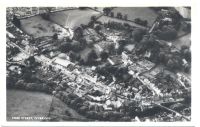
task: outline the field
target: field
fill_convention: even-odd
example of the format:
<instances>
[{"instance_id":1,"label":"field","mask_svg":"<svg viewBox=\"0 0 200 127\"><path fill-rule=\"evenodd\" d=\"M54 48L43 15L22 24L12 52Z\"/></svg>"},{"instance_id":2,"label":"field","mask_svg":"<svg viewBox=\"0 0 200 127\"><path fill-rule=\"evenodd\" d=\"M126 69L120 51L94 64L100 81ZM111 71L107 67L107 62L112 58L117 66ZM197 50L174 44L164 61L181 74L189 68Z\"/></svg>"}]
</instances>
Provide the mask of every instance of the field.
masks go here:
<instances>
[{"instance_id":1,"label":"field","mask_svg":"<svg viewBox=\"0 0 200 127\"><path fill-rule=\"evenodd\" d=\"M151 9L147 7L119 7L115 8L111 11L114 12L115 16L116 16L119 11L120 13L121 11L122 15L128 14L127 15L128 20L134 21L135 18L140 18L142 20L147 20L148 22L148 26L151 26L157 17L158 15Z\"/></svg>"},{"instance_id":2,"label":"field","mask_svg":"<svg viewBox=\"0 0 200 127\"><path fill-rule=\"evenodd\" d=\"M24 117L22 116L33 117L43 117L47 115L50 107L52 97L48 95L38 92L32 92L17 90L7 90L7 119L8 121L12 121L11 117L15 117L19 116Z\"/></svg>"},{"instance_id":3,"label":"field","mask_svg":"<svg viewBox=\"0 0 200 127\"><path fill-rule=\"evenodd\" d=\"M37 38L38 37L46 36L50 36L54 35L54 34L59 32L59 31L63 33L67 33L67 30L64 29L60 26L56 24L49 21L45 20L39 15L31 17L24 19L19 20L21 21L21 29L27 33L27 34L32 35Z\"/></svg>"},{"instance_id":4,"label":"field","mask_svg":"<svg viewBox=\"0 0 200 127\"><path fill-rule=\"evenodd\" d=\"M103 23L106 23L110 21L118 22L119 23L123 23L121 24L126 23L127 23L132 26L134 26L140 28L144 28L142 29L146 28L142 26L130 21L127 21L119 19L106 16L102 16L97 20L100 21Z\"/></svg>"},{"instance_id":5,"label":"field","mask_svg":"<svg viewBox=\"0 0 200 127\"><path fill-rule=\"evenodd\" d=\"M101 13L90 9L82 10L77 9L73 10L68 10L64 11L56 12L50 14L50 19L54 22L67 28L75 29L77 27L81 25L79 24L88 24L91 18L91 16L97 16L97 17L102 14Z\"/></svg>"},{"instance_id":6,"label":"field","mask_svg":"<svg viewBox=\"0 0 200 127\"><path fill-rule=\"evenodd\" d=\"M181 47L181 46L185 45L190 47L191 45L191 34L187 34L187 35L181 37L172 42L176 47L176 48L180 49Z\"/></svg>"},{"instance_id":7,"label":"field","mask_svg":"<svg viewBox=\"0 0 200 127\"><path fill-rule=\"evenodd\" d=\"M12 89L14 90L7 90L7 119L8 121L12 121L14 120L10 117L15 117L19 116L24 117L22 116L31 117L43 117L47 116L50 110L50 112L50 113L49 117L53 119L55 121L61 121L66 120L64 121L75 120L84 120L85 118L77 113L77 112L69 107L57 98L53 97L53 103L51 105L51 101L52 103L52 96L42 93L38 92L24 91L20 90L16 90ZM50 106L52 105L53 108L51 110L50 109ZM68 115L66 115L66 110L68 113ZM38 120L33 120L36 121Z\"/></svg>"}]
</instances>

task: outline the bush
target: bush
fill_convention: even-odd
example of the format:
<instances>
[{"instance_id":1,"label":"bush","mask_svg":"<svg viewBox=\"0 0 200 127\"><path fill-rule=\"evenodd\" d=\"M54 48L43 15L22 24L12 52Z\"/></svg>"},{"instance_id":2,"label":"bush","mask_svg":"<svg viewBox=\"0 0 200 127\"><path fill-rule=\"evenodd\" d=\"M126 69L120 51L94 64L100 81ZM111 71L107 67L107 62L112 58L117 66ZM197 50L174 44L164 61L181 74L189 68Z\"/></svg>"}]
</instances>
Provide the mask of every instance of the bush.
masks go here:
<instances>
[{"instance_id":1,"label":"bush","mask_svg":"<svg viewBox=\"0 0 200 127\"><path fill-rule=\"evenodd\" d=\"M142 29L135 29L132 33L132 37L133 37L135 41L140 42L145 34L146 34L146 31Z\"/></svg>"},{"instance_id":2,"label":"bush","mask_svg":"<svg viewBox=\"0 0 200 127\"><path fill-rule=\"evenodd\" d=\"M13 21L12 21L15 26L19 28L21 27L21 22L14 14L13 19Z\"/></svg>"},{"instance_id":3,"label":"bush","mask_svg":"<svg viewBox=\"0 0 200 127\"><path fill-rule=\"evenodd\" d=\"M88 107L86 106L81 106L78 111L79 113L84 114L88 111Z\"/></svg>"},{"instance_id":4,"label":"bush","mask_svg":"<svg viewBox=\"0 0 200 127\"><path fill-rule=\"evenodd\" d=\"M134 20L135 22L136 23L143 26L147 26L148 25L148 21L146 20L142 20L139 18L137 18Z\"/></svg>"},{"instance_id":5,"label":"bush","mask_svg":"<svg viewBox=\"0 0 200 127\"><path fill-rule=\"evenodd\" d=\"M125 116L121 118L120 121L131 121L131 118L129 116Z\"/></svg>"},{"instance_id":6,"label":"bush","mask_svg":"<svg viewBox=\"0 0 200 127\"><path fill-rule=\"evenodd\" d=\"M58 38L58 34L56 33L54 34L53 34L52 38L55 40L59 39Z\"/></svg>"},{"instance_id":7,"label":"bush","mask_svg":"<svg viewBox=\"0 0 200 127\"><path fill-rule=\"evenodd\" d=\"M42 15L41 13L41 17L46 20L50 20L50 15L47 13L43 13Z\"/></svg>"},{"instance_id":8,"label":"bush","mask_svg":"<svg viewBox=\"0 0 200 127\"><path fill-rule=\"evenodd\" d=\"M177 35L177 33L176 29L172 28L174 27L170 25L166 26L168 25L164 25L161 29L155 32L155 33L159 38L167 41L176 39Z\"/></svg>"},{"instance_id":9,"label":"bush","mask_svg":"<svg viewBox=\"0 0 200 127\"><path fill-rule=\"evenodd\" d=\"M98 112L94 111L90 111L86 112L86 117L92 119L96 119L96 113Z\"/></svg>"}]
</instances>

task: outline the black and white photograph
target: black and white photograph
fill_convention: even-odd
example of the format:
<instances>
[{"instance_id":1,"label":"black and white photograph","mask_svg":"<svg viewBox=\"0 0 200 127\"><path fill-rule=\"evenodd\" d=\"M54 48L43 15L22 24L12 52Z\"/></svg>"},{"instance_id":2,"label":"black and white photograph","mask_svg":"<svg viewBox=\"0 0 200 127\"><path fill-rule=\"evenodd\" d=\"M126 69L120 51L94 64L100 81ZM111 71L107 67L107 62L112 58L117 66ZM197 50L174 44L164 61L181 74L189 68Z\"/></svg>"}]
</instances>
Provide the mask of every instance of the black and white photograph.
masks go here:
<instances>
[{"instance_id":1,"label":"black and white photograph","mask_svg":"<svg viewBox=\"0 0 200 127\"><path fill-rule=\"evenodd\" d=\"M6 7L6 120L9 122L28 121L47 122L106 122L191 122L191 68L192 62L191 53L191 6L136 7L117 7L113 6L103 7L86 7L82 6L76 7L23 7Z\"/></svg>"}]
</instances>

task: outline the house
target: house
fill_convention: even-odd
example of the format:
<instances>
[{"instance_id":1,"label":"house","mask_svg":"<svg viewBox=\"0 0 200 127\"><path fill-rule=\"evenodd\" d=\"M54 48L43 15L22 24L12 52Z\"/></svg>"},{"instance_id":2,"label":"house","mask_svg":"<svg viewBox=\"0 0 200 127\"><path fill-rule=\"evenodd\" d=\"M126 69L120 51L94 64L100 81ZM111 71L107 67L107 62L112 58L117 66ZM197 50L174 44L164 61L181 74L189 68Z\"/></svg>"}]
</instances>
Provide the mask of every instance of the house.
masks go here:
<instances>
[{"instance_id":1,"label":"house","mask_svg":"<svg viewBox=\"0 0 200 127\"><path fill-rule=\"evenodd\" d=\"M132 65L128 67L128 70L133 73L133 71L135 75L135 73L139 74L147 70L145 67L138 65L135 63L132 64Z\"/></svg>"},{"instance_id":2,"label":"house","mask_svg":"<svg viewBox=\"0 0 200 127\"><path fill-rule=\"evenodd\" d=\"M71 62L67 60L63 59L57 57L53 62L53 63L58 65L61 66L66 67L71 64Z\"/></svg>"},{"instance_id":3,"label":"house","mask_svg":"<svg viewBox=\"0 0 200 127\"><path fill-rule=\"evenodd\" d=\"M137 62L137 64L138 64L143 67L144 67L148 70L149 70L155 66L155 64L145 59L142 60Z\"/></svg>"}]
</instances>

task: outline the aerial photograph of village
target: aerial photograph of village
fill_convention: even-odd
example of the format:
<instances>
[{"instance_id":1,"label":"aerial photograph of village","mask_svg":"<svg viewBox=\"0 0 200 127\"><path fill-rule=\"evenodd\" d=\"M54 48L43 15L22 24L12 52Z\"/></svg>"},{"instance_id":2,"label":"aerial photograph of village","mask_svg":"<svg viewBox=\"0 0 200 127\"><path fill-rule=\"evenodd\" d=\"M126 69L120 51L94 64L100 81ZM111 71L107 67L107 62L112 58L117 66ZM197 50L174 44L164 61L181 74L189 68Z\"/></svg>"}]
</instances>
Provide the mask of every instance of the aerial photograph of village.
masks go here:
<instances>
[{"instance_id":1,"label":"aerial photograph of village","mask_svg":"<svg viewBox=\"0 0 200 127\"><path fill-rule=\"evenodd\" d=\"M174 122L191 121L191 7L7 7L6 10L6 110L7 121L25 121L58 122L77 121L88 122L92 121L125 122Z\"/></svg>"}]
</instances>

